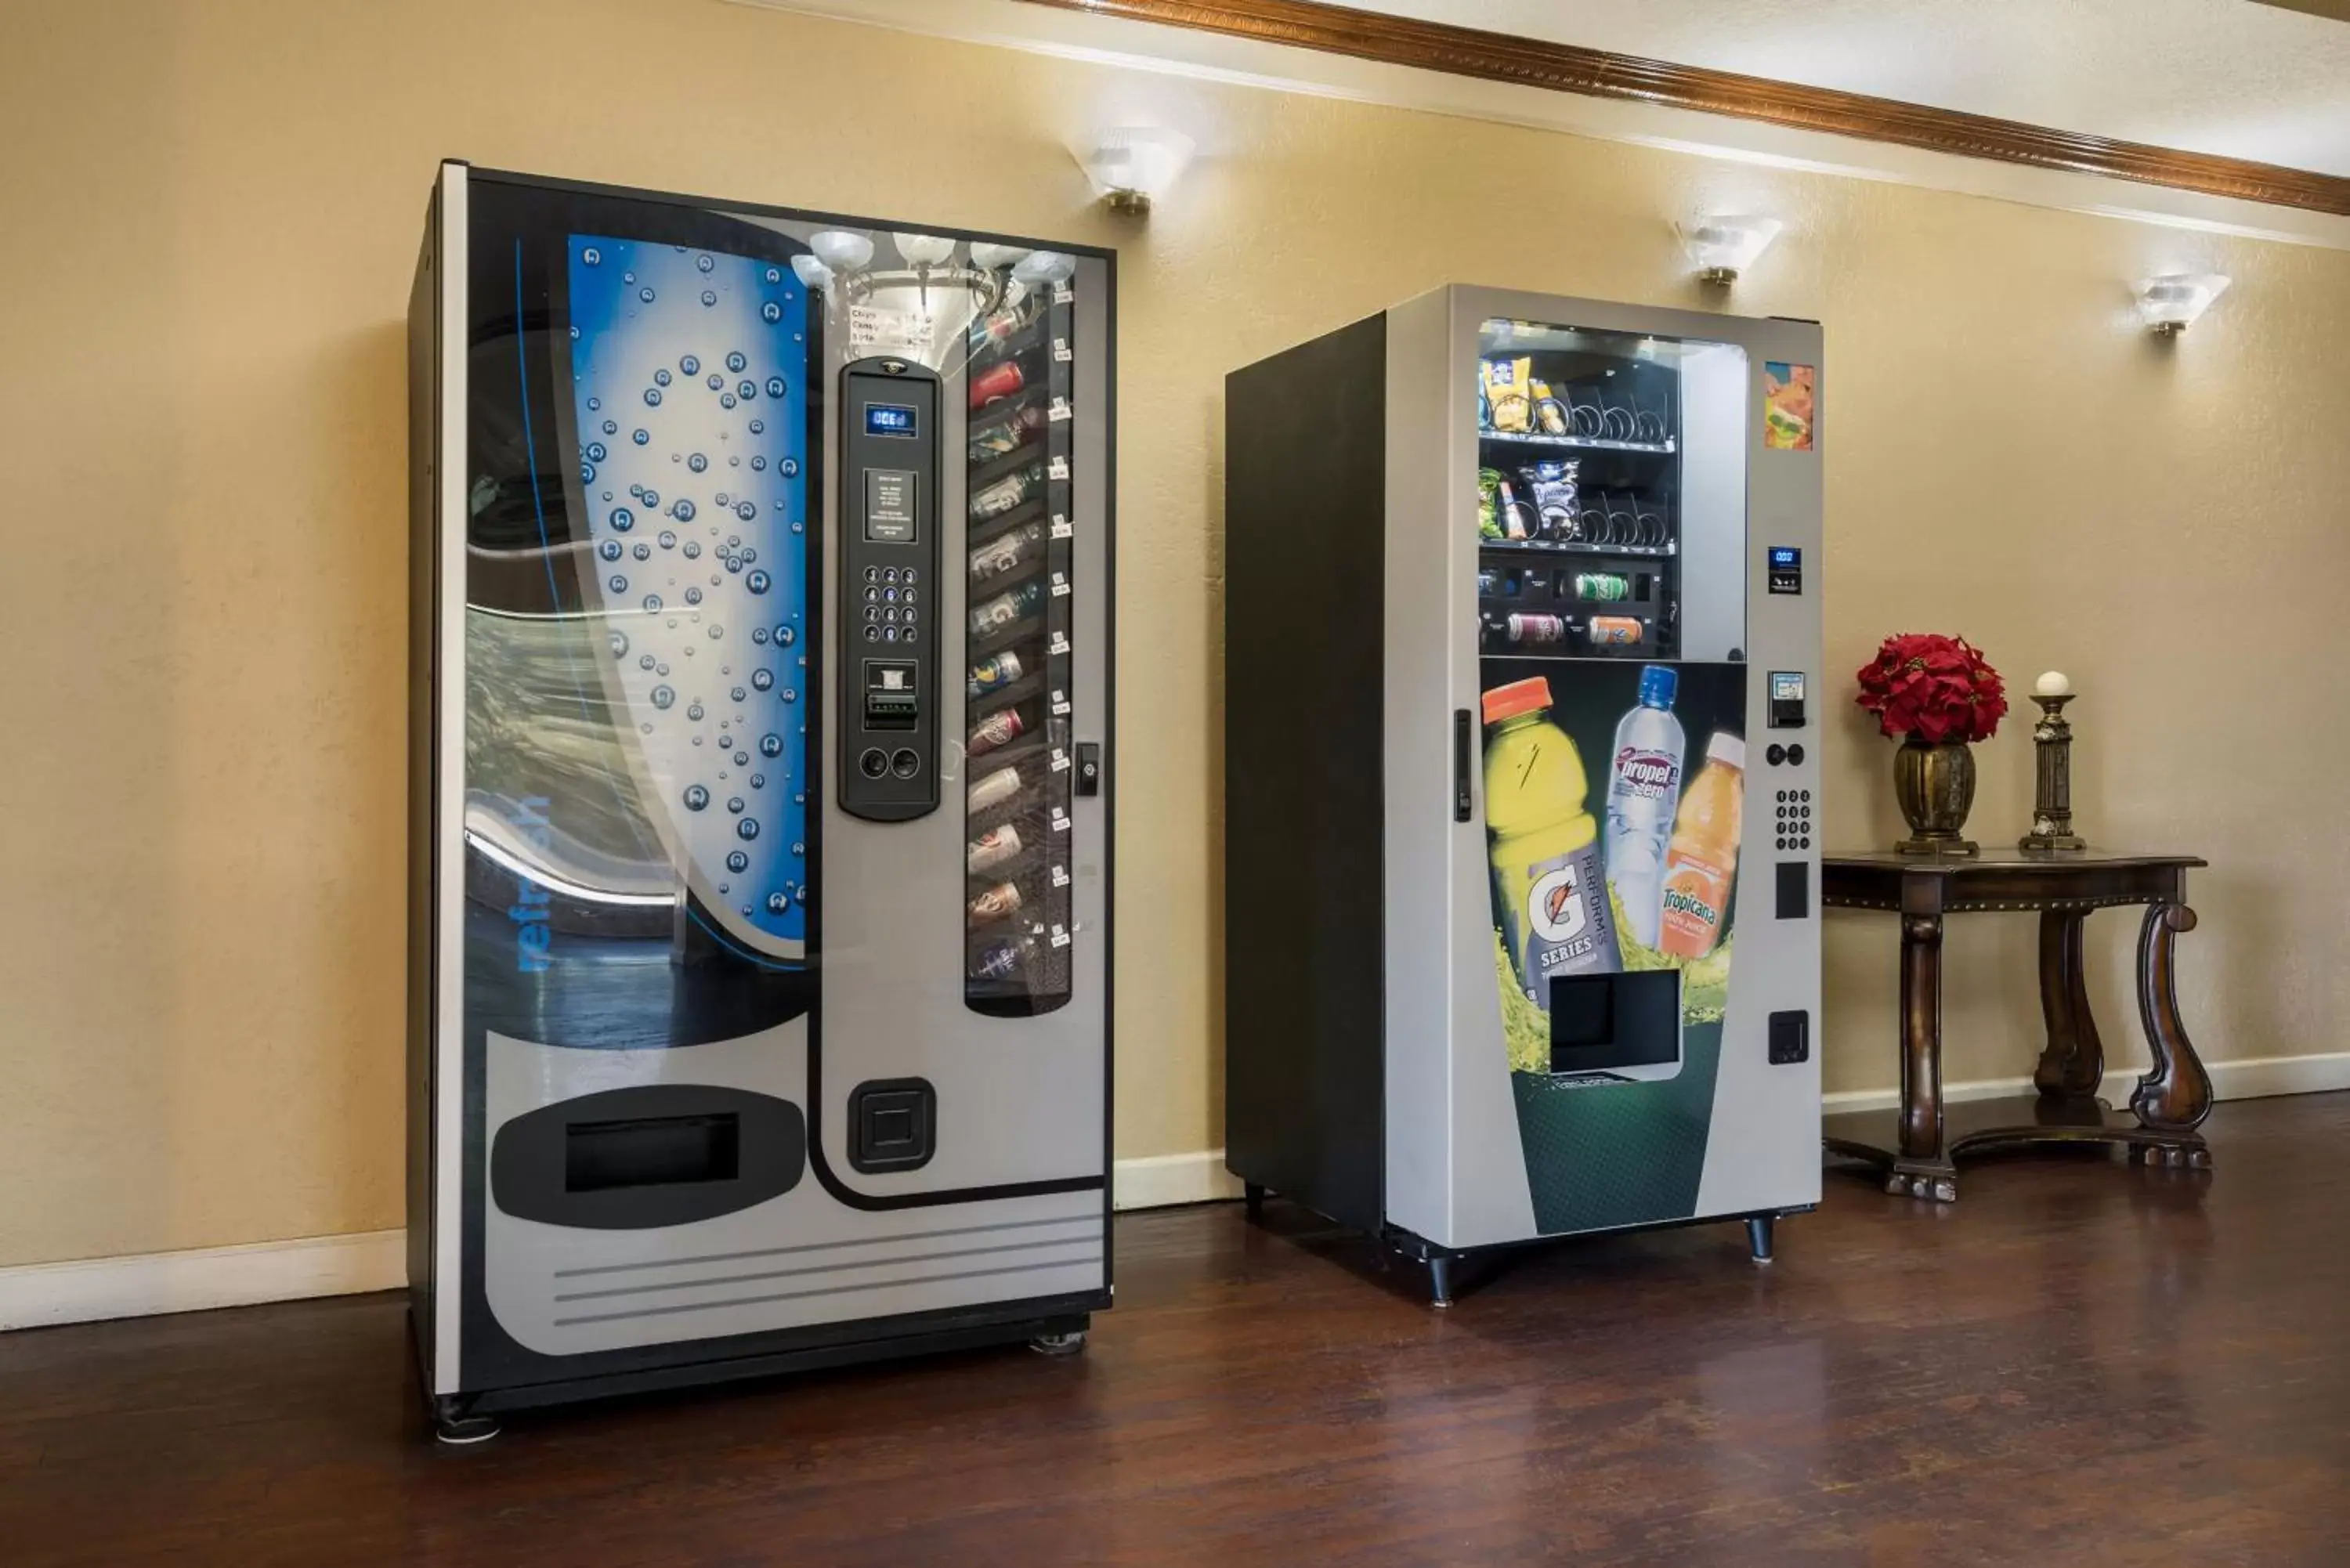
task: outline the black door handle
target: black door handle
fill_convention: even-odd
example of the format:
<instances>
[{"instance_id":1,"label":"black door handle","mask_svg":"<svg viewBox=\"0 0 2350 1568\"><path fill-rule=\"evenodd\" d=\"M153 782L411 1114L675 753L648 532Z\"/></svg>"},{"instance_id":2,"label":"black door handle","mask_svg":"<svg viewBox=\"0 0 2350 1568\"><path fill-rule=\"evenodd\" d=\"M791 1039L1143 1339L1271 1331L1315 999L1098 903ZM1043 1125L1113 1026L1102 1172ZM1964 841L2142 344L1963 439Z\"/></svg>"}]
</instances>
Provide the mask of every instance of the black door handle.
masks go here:
<instances>
[{"instance_id":1,"label":"black door handle","mask_svg":"<svg viewBox=\"0 0 2350 1568\"><path fill-rule=\"evenodd\" d=\"M1473 812L1471 779L1473 730L1471 713L1466 710L1456 710L1453 730L1455 773L1454 819L1458 824L1472 821Z\"/></svg>"}]
</instances>

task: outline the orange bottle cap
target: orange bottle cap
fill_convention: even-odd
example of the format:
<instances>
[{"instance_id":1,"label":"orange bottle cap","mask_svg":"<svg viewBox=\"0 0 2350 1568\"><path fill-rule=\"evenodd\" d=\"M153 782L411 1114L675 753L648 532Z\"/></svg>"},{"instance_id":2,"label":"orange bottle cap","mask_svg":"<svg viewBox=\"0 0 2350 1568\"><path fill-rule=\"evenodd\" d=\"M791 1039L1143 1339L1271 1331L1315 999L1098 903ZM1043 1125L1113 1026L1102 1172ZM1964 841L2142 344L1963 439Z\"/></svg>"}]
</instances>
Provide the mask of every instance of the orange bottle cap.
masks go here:
<instances>
[{"instance_id":1,"label":"orange bottle cap","mask_svg":"<svg viewBox=\"0 0 2350 1568\"><path fill-rule=\"evenodd\" d=\"M1536 676L1488 691L1482 697L1483 722L1489 725L1549 707L1552 700L1546 678Z\"/></svg>"}]
</instances>

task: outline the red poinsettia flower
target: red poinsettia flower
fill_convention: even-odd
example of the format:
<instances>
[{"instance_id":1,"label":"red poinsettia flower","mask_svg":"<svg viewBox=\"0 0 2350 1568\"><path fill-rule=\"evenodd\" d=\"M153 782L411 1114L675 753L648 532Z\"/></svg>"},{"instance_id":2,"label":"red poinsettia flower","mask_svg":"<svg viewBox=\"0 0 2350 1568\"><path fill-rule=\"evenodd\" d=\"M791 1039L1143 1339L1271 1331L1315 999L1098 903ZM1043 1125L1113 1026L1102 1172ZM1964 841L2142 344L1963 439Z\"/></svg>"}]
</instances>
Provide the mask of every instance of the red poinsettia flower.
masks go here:
<instances>
[{"instance_id":1,"label":"red poinsettia flower","mask_svg":"<svg viewBox=\"0 0 2350 1568\"><path fill-rule=\"evenodd\" d=\"M1857 704L1877 716L1881 732L1888 736L1912 735L1931 744L1950 741L1970 742L1991 738L2007 710L2003 681L1980 651L1961 639L1932 634L1903 634L1886 638L1873 660L1857 670Z\"/></svg>"}]
</instances>

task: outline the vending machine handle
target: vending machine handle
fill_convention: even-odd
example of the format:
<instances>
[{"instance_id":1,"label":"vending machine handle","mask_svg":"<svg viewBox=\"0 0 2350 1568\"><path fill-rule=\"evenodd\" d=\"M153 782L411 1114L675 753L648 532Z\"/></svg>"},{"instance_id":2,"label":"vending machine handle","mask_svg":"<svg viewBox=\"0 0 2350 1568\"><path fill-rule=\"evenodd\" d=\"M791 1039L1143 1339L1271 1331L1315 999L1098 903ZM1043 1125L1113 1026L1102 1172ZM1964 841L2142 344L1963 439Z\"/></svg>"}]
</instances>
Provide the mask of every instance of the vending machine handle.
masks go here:
<instances>
[{"instance_id":1,"label":"vending machine handle","mask_svg":"<svg viewBox=\"0 0 2350 1568\"><path fill-rule=\"evenodd\" d=\"M1467 710L1456 710L1453 726L1453 744L1455 768L1454 820L1458 823L1470 823L1473 817L1471 779L1473 731L1471 713Z\"/></svg>"}]
</instances>

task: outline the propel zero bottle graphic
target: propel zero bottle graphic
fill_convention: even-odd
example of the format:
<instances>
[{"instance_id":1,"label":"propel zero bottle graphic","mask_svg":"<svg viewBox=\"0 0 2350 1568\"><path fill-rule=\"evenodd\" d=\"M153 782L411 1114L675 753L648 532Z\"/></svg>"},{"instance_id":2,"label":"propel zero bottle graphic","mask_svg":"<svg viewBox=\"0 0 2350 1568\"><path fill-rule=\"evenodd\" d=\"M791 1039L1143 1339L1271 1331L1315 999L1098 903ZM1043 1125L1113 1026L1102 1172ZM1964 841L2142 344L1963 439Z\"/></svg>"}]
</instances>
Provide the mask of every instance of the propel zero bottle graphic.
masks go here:
<instances>
[{"instance_id":1,"label":"propel zero bottle graphic","mask_svg":"<svg viewBox=\"0 0 2350 1568\"><path fill-rule=\"evenodd\" d=\"M1685 744L1683 728L1672 711L1678 685L1678 673L1670 667L1652 665L1642 668L1637 704L1623 717L1616 732L1607 799L1607 865L1631 940L1644 947L1656 949L1659 939L1665 857L1679 798Z\"/></svg>"},{"instance_id":2,"label":"propel zero bottle graphic","mask_svg":"<svg viewBox=\"0 0 2350 1568\"><path fill-rule=\"evenodd\" d=\"M1485 727L1484 794L1497 909L1510 961L1529 999L1547 1010L1549 981L1558 975L1614 971L1620 961L1597 858L1597 825L1587 808L1587 777L1573 740L1550 719L1551 694L1546 678L1535 677L1488 691L1482 701Z\"/></svg>"}]
</instances>

